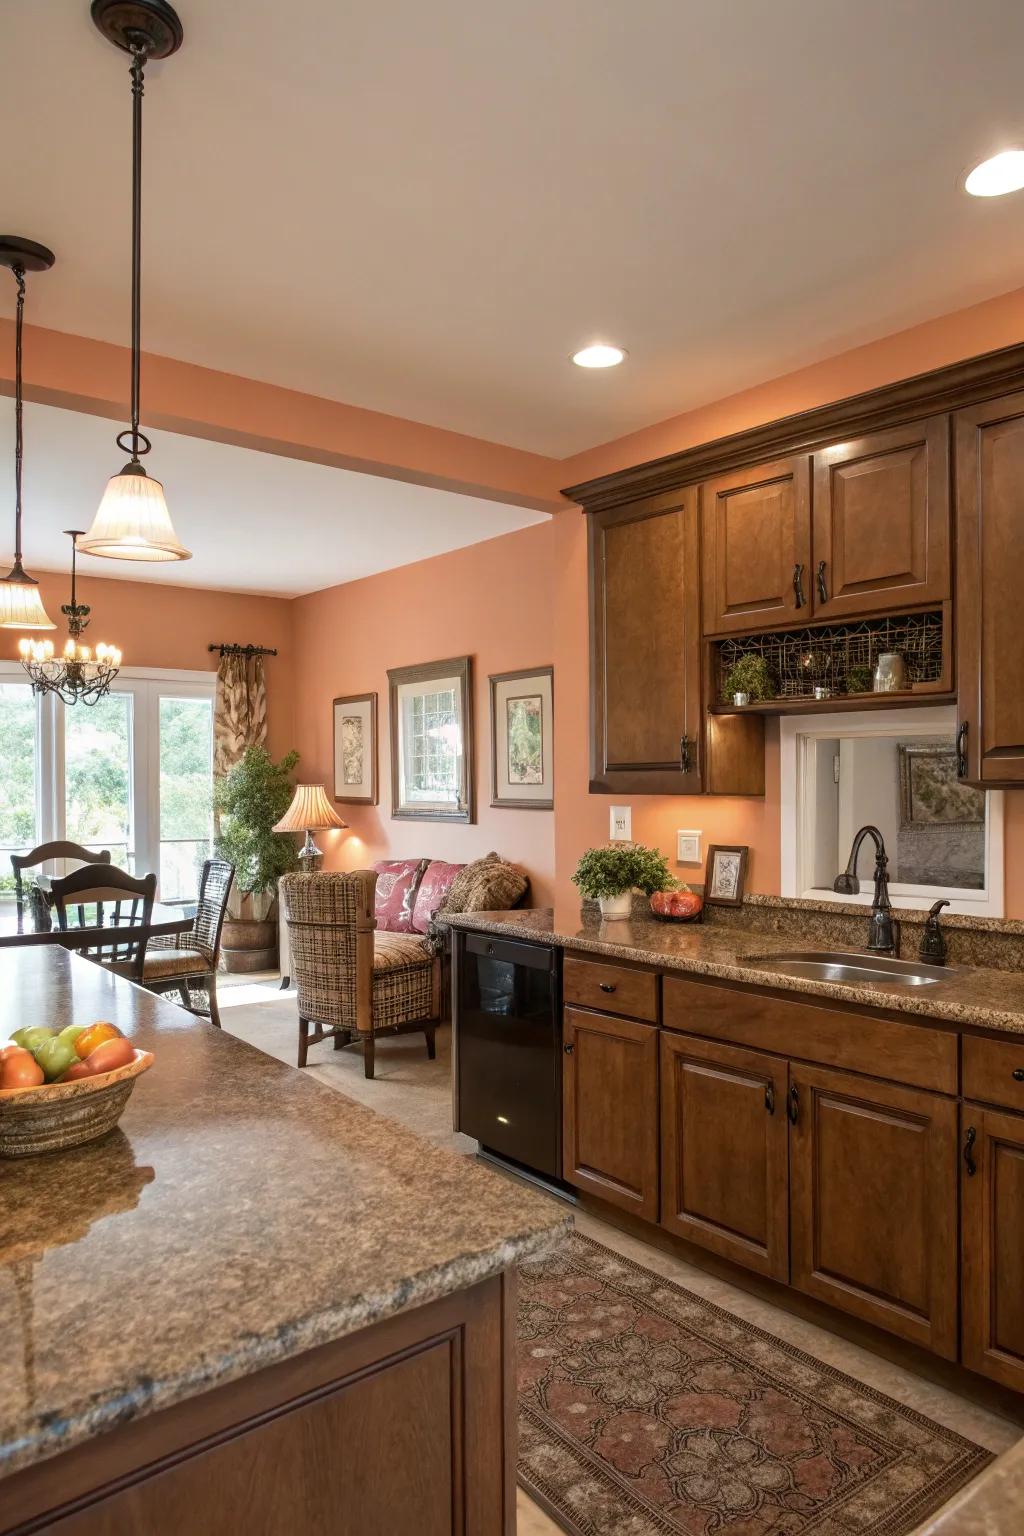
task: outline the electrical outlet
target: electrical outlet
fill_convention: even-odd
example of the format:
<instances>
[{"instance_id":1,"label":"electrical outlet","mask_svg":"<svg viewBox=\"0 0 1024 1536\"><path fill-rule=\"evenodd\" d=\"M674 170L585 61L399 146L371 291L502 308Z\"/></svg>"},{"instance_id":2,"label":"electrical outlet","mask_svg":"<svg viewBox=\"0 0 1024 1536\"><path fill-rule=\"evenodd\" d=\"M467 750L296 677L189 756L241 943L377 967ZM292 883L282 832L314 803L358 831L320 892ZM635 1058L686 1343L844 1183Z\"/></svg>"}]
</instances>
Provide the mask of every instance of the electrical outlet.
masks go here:
<instances>
[{"instance_id":1,"label":"electrical outlet","mask_svg":"<svg viewBox=\"0 0 1024 1536\"><path fill-rule=\"evenodd\" d=\"M632 837L631 826L631 806L611 806L610 811L610 827L609 836L611 841L630 841Z\"/></svg>"},{"instance_id":2,"label":"electrical outlet","mask_svg":"<svg viewBox=\"0 0 1024 1536\"><path fill-rule=\"evenodd\" d=\"M677 862L691 864L702 864L701 844L702 840L702 833L698 830L677 830Z\"/></svg>"}]
</instances>

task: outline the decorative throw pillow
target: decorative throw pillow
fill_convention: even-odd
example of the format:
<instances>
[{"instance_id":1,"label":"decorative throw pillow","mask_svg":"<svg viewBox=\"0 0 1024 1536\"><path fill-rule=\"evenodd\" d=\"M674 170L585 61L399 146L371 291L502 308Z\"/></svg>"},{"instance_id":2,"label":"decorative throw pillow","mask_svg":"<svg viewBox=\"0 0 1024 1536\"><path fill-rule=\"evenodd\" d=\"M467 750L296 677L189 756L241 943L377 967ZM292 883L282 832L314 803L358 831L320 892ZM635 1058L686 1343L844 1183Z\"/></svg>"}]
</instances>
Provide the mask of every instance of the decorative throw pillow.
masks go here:
<instances>
[{"instance_id":1,"label":"decorative throw pillow","mask_svg":"<svg viewBox=\"0 0 1024 1536\"><path fill-rule=\"evenodd\" d=\"M413 932L413 913L418 887L429 861L425 859L379 861L373 867L378 876L375 892L375 915L378 929L395 932Z\"/></svg>"},{"instance_id":2,"label":"decorative throw pillow","mask_svg":"<svg viewBox=\"0 0 1024 1536\"><path fill-rule=\"evenodd\" d=\"M522 899L529 887L529 880L520 869L502 858L494 851L466 866L456 875L438 913L439 917L448 912L491 911L509 910Z\"/></svg>"},{"instance_id":3,"label":"decorative throw pillow","mask_svg":"<svg viewBox=\"0 0 1024 1536\"><path fill-rule=\"evenodd\" d=\"M423 875L416 894L412 921L414 930L420 933L426 933L432 916L441 906L446 897L455 878L465 866L432 859Z\"/></svg>"}]
</instances>

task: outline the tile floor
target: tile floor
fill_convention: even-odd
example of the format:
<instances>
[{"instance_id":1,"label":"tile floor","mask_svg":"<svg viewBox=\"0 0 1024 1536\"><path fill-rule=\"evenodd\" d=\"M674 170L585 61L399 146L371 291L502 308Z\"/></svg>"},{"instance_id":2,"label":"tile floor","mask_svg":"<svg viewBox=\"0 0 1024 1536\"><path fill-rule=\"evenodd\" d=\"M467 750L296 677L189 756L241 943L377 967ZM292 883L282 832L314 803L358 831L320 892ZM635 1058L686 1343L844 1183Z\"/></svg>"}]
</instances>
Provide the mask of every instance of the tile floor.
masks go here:
<instances>
[{"instance_id":1,"label":"tile floor","mask_svg":"<svg viewBox=\"0 0 1024 1536\"><path fill-rule=\"evenodd\" d=\"M703 1271L581 1212L576 1215L579 1227L598 1240L869 1385L999 1454L1022 1435L1019 1427L953 1393ZM422 1037L413 1035L381 1040L377 1046L375 1080L365 1080L358 1048L335 1052L329 1043L312 1048L308 1072L324 1084L403 1122L417 1133L470 1155L477 1144L450 1129L450 1030L438 1031L436 1062L428 1062ZM224 1026L254 1046L294 1065L298 1024L293 996L277 991L278 981L260 976L226 985L220 995ZM552 1536L561 1529L520 1490L518 1500L519 1536Z\"/></svg>"}]
</instances>

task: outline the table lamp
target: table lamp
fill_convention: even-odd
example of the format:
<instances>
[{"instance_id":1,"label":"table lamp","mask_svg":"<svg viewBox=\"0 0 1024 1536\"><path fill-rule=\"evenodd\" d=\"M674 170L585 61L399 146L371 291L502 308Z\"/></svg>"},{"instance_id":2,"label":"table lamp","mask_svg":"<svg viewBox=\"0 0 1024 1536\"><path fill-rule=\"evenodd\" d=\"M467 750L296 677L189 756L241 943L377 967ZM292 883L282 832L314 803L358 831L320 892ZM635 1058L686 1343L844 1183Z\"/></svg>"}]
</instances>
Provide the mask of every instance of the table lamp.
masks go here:
<instances>
[{"instance_id":1,"label":"table lamp","mask_svg":"<svg viewBox=\"0 0 1024 1536\"><path fill-rule=\"evenodd\" d=\"M312 837L313 831L347 827L347 825L331 806L323 785L297 784L292 801L284 816L273 827L274 833L305 832L305 841L298 855L303 873L312 873L324 856Z\"/></svg>"}]
</instances>

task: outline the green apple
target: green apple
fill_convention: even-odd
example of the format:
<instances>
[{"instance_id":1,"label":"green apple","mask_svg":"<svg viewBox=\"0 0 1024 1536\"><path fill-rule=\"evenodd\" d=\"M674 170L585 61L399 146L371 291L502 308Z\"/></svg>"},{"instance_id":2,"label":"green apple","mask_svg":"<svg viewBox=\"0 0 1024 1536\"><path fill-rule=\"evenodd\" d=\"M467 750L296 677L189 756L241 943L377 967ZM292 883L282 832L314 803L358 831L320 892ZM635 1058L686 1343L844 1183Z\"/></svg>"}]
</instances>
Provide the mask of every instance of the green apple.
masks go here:
<instances>
[{"instance_id":1,"label":"green apple","mask_svg":"<svg viewBox=\"0 0 1024 1536\"><path fill-rule=\"evenodd\" d=\"M39 1044L32 1052L37 1064L42 1068L46 1081L52 1081L62 1075L77 1059L74 1041L64 1040L56 1036L50 1036Z\"/></svg>"},{"instance_id":2,"label":"green apple","mask_svg":"<svg viewBox=\"0 0 1024 1536\"><path fill-rule=\"evenodd\" d=\"M37 1047L53 1037L53 1031L44 1025L24 1027L14 1032L11 1036L12 1042L21 1046L34 1054Z\"/></svg>"},{"instance_id":3,"label":"green apple","mask_svg":"<svg viewBox=\"0 0 1024 1536\"><path fill-rule=\"evenodd\" d=\"M79 1036L90 1026L82 1024L71 1024L63 1028L59 1033L56 1038L60 1040L65 1040L74 1044Z\"/></svg>"}]
</instances>

